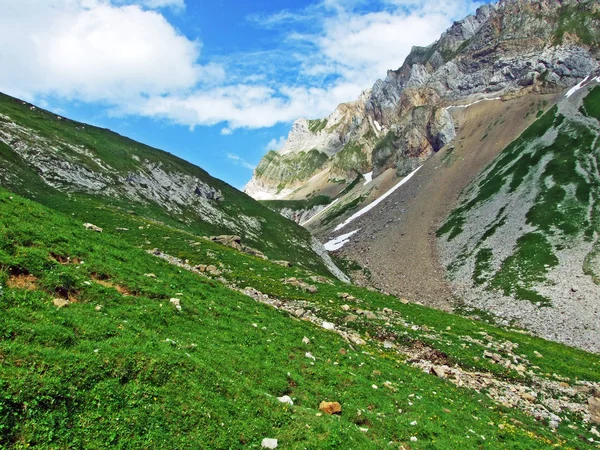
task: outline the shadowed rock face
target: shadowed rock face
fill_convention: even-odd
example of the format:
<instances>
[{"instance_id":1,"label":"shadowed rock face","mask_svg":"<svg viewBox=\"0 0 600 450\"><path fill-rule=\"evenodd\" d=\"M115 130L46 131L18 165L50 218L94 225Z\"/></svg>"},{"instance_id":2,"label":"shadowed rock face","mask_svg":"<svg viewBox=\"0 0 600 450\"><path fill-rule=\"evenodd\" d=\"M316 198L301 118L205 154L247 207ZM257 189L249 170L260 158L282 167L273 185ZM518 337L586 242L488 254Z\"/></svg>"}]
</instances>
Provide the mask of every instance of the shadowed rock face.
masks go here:
<instances>
[{"instance_id":1,"label":"shadowed rock face","mask_svg":"<svg viewBox=\"0 0 600 450\"><path fill-rule=\"evenodd\" d=\"M595 1L521 0L505 0L493 5L483 5L475 14L455 23L430 47L414 47L399 70L389 71L384 80L377 81L373 88L362 93L357 101L340 105L329 117L320 121L298 120L293 126L286 143L279 153L285 155L316 149L330 157L321 168L336 167L335 156L350 146L359 148L365 157L349 159L344 171L334 170L331 177L351 176L354 170L363 172L366 160L377 176L389 167L397 167L403 173L428 158L455 137L455 125L445 108L454 105L462 105L486 98L509 98L533 92L554 92L576 84L597 67L600 21L600 6ZM272 176L266 178L260 173L255 173L246 190L251 196L260 190L264 198L307 183L315 172L294 179L293 185ZM281 159L274 158L266 164L269 174L274 175ZM356 167L351 167L354 159Z\"/></svg>"}]
</instances>

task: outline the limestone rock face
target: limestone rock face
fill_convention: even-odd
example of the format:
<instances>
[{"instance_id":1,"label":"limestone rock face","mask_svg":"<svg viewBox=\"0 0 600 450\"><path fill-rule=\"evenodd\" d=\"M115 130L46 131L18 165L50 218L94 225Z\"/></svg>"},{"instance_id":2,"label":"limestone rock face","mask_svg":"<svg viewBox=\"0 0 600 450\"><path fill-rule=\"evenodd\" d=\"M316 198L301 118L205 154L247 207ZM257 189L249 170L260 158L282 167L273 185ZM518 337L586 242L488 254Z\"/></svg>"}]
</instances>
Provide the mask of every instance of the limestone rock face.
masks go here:
<instances>
[{"instance_id":1,"label":"limestone rock face","mask_svg":"<svg viewBox=\"0 0 600 450\"><path fill-rule=\"evenodd\" d=\"M427 47L414 47L400 69L388 71L385 80L378 80L370 90L365 90L356 101L339 105L331 115L322 120L309 121L301 118L294 124L283 148L278 152L279 158L265 157L263 170L257 170L245 191L256 198L285 198L298 187L307 184L317 169L309 170L291 181L277 174L276 168L290 155L315 150L327 155L328 159L319 165L319 170L330 168L333 178L346 177L371 167L375 177L390 167L397 167L400 175L417 166L453 139L455 126L449 108L466 105L483 99L508 98L533 92L555 92L574 85L598 67L600 24L598 3L590 0L502 0L498 3L480 7L475 14L455 23L434 43ZM364 157L344 159L349 162L340 170L336 165L339 155L350 148L359 149ZM565 32L565 16L570 24L578 24ZM271 175L265 176L265 167Z\"/></svg>"}]
</instances>

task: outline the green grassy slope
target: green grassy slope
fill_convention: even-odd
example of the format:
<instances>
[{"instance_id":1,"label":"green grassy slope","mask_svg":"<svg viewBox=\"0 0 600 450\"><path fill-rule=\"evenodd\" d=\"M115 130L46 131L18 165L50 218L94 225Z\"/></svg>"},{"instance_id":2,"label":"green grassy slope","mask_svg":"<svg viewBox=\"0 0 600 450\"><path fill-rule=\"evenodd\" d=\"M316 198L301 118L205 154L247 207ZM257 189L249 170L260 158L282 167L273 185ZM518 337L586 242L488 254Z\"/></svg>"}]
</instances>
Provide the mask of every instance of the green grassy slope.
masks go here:
<instances>
[{"instance_id":1,"label":"green grassy slope","mask_svg":"<svg viewBox=\"0 0 600 450\"><path fill-rule=\"evenodd\" d=\"M188 232L121 211L101 210L111 225L101 234L83 229L82 222L0 189L0 447L24 448L33 445L48 448L259 448L263 437L279 438L280 448L384 448L390 443L416 448L585 448L593 436L577 414L566 414L557 431L517 410L496 404L487 395L456 386L412 366L404 354L381 344L391 339L397 347L429 346L451 366L483 372L508 382L526 382L531 376L576 385L582 380L600 382L599 357L525 335L415 305L403 304L400 300L326 279L314 278L302 269L282 267L204 240ZM346 312L341 309L340 291L357 297L355 307L380 313L386 307L398 320L369 319L361 315L345 327L365 339L365 345L350 344L334 333L258 302L213 280L168 263L145 250L153 247L194 264L215 264L222 273L221 281L241 288L252 287L286 302L302 302L303 308L342 328ZM518 373L481 356L494 343L509 341L516 345L523 361L531 360L528 373ZM341 416L320 415L317 408L321 400L340 401L343 409ZM318 287L318 292L312 294L280 280L294 276ZM275 397L289 394L294 400L294 406L282 405ZM71 299L71 304L60 309L53 305L53 298ZM181 312L169 302L174 297L181 299ZM114 231L116 224L130 231Z\"/></svg>"},{"instance_id":2,"label":"green grassy slope","mask_svg":"<svg viewBox=\"0 0 600 450\"><path fill-rule=\"evenodd\" d=\"M74 215L84 221L88 221L88 211L98 207L102 208L123 209L200 235L240 234L245 244L263 251L270 258L296 261L313 270L328 273L322 261L310 248L310 233L225 183L210 176L207 172L173 155L136 142L107 130L68 120L8 96L0 94L0 185L48 206ZM209 209L202 208L202 203L190 192L183 205L175 200L181 193L169 183L183 179L206 184L220 192L225 200L208 200ZM99 189L88 189L47 169L48 164L66 173L77 173L105 185ZM136 178L140 176L152 179L152 167L161 171L154 186L148 188L146 178L140 181ZM102 217L96 217L98 227L105 225ZM155 196L149 191L156 188Z\"/></svg>"}]
</instances>

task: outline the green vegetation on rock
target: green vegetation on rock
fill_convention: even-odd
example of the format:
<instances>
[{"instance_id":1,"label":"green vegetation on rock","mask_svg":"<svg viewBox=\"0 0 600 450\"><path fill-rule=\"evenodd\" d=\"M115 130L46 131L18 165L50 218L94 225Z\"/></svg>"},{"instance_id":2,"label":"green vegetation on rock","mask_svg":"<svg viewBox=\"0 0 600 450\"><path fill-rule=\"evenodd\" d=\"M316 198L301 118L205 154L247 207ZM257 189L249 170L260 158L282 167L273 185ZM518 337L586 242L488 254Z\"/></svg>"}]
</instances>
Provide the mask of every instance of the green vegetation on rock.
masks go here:
<instances>
[{"instance_id":1,"label":"green vegetation on rock","mask_svg":"<svg viewBox=\"0 0 600 450\"><path fill-rule=\"evenodd\" d=\"M336 173L365 173L369 168L369 159L367 154L363 150L363 146L355 142L349 142L333 157L332 170Z\"/></svg>"},{"instance_id":2,"label":"green vegetation on rock","mask_svg":"<svg viewBox=\"0 0 600 450\"><path fill-rule=\"evenodd\" d=\"M325 128L327 124L327 119L317 120L319 119L315 120L308 120L308 128L312 133L317 134Z\"/></svg>"}]
</instances>

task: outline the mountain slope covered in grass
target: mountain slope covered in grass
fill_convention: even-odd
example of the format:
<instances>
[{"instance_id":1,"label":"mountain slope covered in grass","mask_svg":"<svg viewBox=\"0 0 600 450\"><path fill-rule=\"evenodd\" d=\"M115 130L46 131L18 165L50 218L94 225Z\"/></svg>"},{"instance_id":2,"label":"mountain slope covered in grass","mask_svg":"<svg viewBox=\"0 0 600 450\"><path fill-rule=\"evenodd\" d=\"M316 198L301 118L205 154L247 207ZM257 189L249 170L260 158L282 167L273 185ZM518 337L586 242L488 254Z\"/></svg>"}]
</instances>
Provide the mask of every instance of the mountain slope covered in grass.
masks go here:
<instances>
[{"instance_id":1,"label":"mountain slope covered in grass","mask_svg":"<svg viewBox=\"0 0 600 450\"><path fill-rule=\"evenodd\" d=\"M590 76L579 90L573 89L559 103L544 114L497 157L493 163L468 187L461 202L438 231L443 262L467 304L493 312L508 319L515 319L545 337L600 351L599 307L600 289L599 238L600 226L600 173L598 169L600 125L598 107L600 100L599 78Z\"/></svg>"},{"instance_id":2,"label":"mountain slope covered in grass","mask_svg":"<svg viewBox=\"0 0 600 450\"><path fill-rule=\"evenodd\" d=\"M0 189L0 386L0 446L80 447L259 448L263 438L277 438L281 448L382 448L390 443L418 448L586 448L597 438L593 420L600 420L592 406L600 382L599 357L511 330L497 328L317 276L297 268L285 268L135 215L112 217L132 232L98 233L86 229L77 220ZM317 409L321 401L340 401L342 414L329 416ZM163 239L162 250L144 251L142 242ZM220 274L193 269L210 263L218 266ZM287 394L294 405L277 400Z\"/></svg>"},{"instance_id":3,"label":"mountain slope covered in grass","mask_svg":"<svg viewBox=\"0 0 600 450\"><path fill-rule=\"evenodd\" d=\"M0 184L20 194L62 211L74 214L83 221L90 222L88 215L95 215L96 226L104 227L103 217L92 213L96 208L122 210L176 226L181 229L203 235L233 234L241 236L244 244L262 251L270 258L297 262L312 270L329 273L326 263L314 250L320 248L307 231L266 208L227 184L212 177L202 169L170 154L144 145L106 130L69 120L0 93Z\"/></svg>"}]
</instances>

